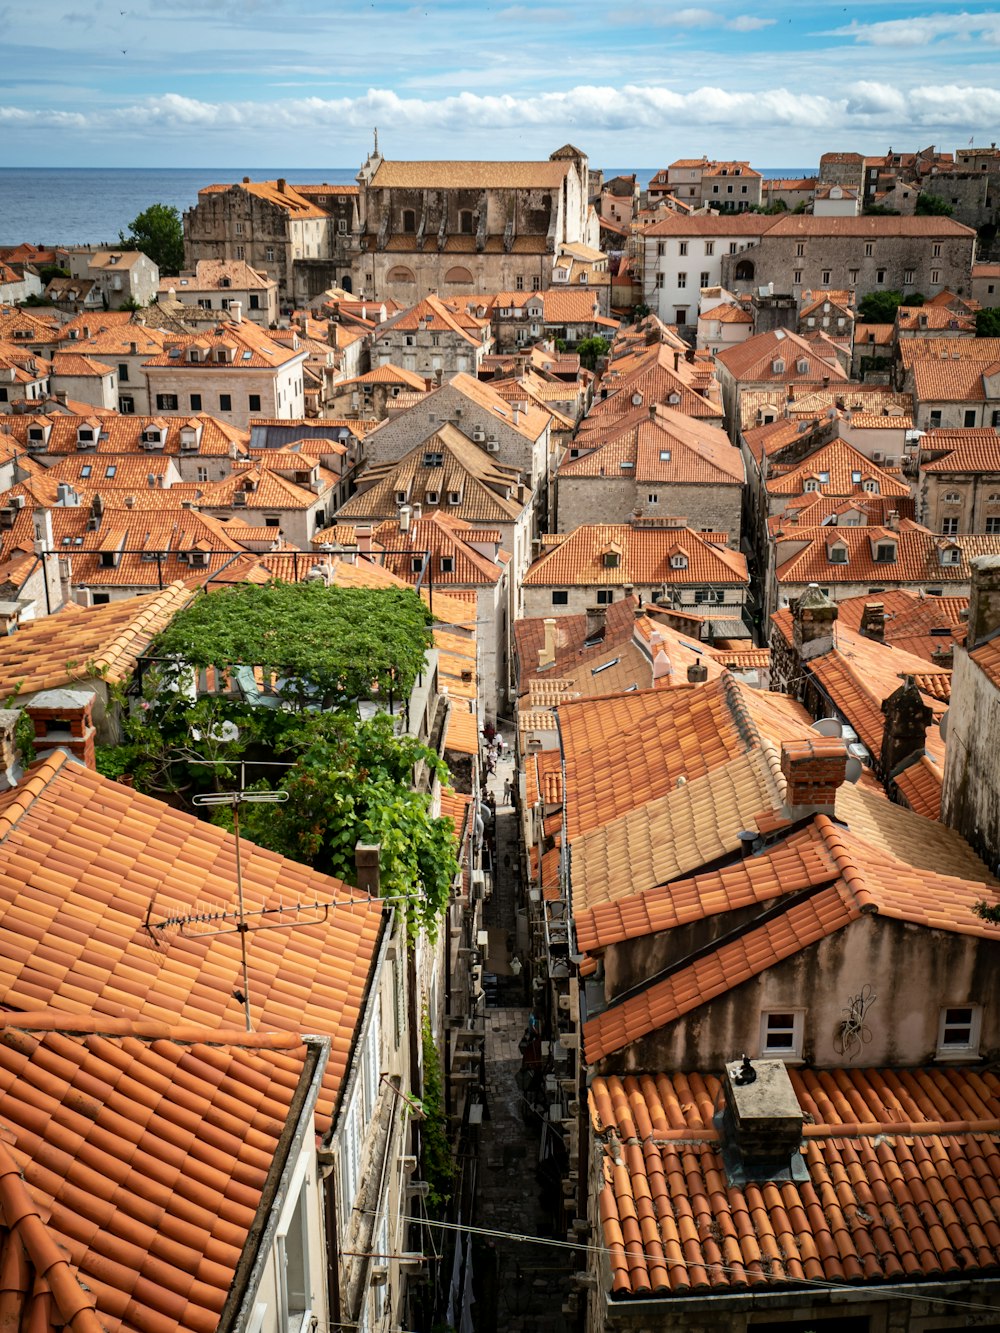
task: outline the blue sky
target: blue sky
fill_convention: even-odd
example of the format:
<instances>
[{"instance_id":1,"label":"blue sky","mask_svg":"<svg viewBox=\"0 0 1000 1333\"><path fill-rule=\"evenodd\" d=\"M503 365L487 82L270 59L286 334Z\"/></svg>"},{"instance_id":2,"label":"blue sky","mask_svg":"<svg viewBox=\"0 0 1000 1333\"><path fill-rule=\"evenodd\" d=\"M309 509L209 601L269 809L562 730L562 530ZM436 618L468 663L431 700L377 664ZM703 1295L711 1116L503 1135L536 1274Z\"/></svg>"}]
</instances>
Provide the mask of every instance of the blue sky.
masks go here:
<instances>
[{"instance_id":1,"label":"blue sky","mask_svg":"<svg viewBox=\"0 0 1000 1333\"><path fill-rule=\"evenodd\" d=\"M599 165L656 167L690 154L748 158L759 166L808 166L828 148L870 151L935 144L943 148L1000 138L1000 5L899 0L773 0L765 7L742 0L640 0L470 4L460 0L63 0L44 0L40 7L0 2L4 55L0 75L0 166L222 166L237 162L298 167L355 165L364 157L376 124L386 157L535 158L571 140Z\"/></svg>"}]
</instances>

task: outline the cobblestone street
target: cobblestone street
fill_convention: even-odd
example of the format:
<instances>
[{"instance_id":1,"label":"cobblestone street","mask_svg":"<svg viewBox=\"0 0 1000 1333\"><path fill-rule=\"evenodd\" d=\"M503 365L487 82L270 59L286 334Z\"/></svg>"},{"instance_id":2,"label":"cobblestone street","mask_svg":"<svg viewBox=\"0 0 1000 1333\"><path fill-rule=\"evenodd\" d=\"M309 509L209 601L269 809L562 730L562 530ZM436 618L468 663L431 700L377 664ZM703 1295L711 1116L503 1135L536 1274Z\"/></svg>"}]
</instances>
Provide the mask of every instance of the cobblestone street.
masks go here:
<instances>
[{"instance_id":1,"label":"cobblestone street","mask_svg":"<svg viewBox=\"0 0 1000 1333\"><path fill-rule=\"evenodd\" d=\"M540 1168L541 1121L522 1093L519 1077L523 1060L518 1046L529 1019L527 959L517 929L517 911L524 898L518 891L517 817L512 807L503 805L505 782L514 778L512 759L502 757L488 783L496 798L496 838L497 872L493 893L483 913L490 937L488 969L497 979L485 1012L488 1117L481 1127L476 1226L536 1236L555 1236L556 1214L546 1204L559 1201L559 1184ZM476 1303L473 1310L476 1333L511 1330L515 1333L546 1333L573 1328L573 1321L561 1312L574 1266L569 1251L517 1241L481 1238L474 1249ZM510 964L515 954L526 964L520 976L513 975Z\"/></svg>"}]
</instances>

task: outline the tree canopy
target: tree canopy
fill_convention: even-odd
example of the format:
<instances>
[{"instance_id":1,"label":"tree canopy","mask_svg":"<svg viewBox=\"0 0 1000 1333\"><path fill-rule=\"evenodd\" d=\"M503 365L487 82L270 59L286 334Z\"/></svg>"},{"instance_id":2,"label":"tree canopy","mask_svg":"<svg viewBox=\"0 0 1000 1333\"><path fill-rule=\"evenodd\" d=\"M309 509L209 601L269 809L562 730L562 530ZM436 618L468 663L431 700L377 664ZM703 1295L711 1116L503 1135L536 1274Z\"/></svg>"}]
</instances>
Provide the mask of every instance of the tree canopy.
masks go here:
<instances>
[{"instance_id":1,"label":"tree canopy","mask_svg":"<svg viewBox=\"0 0 1000 1333\"><path fill-rule=\"evenodd\" d=\"M951 216L953 212L953 206L943 198L935 194L920 192L915 207L915 214L919 216Z\"/></svg>"},{"instance_id":2,"label":"tree canopy","mask_svg":"<svg viewBox=\"0 0 1000 1333\"><path fill-rule=\"evenodd\" d=\"M175 207L158 203L150 206L135 217L129 225L128 235L120 231L119 238L122 245L142 252L155 263L163 276L177 275L184 264L183 229L180 214Z\"/></svg>"},{"instance_id":3,"label":"tree canopy","mask_svg":"<svg viewBox=\"0 0 1000 1333\"><path fill-rule=\"evenodd\" d=\"M384 695L392 691L398 699L411 691L432 641L430 614L418 595L410 588L328 588L319 581L293 584L241 585L203 595L179 614L157 640L151 655L175 658L197 668L250 664L309 684L309 693L344 700Z\"/></svg>"},{"instance_id":4,"label":"tree canopy","mask_svg":"<svg viewBox=\"0 0 1000 1333\"><path fill-rule=\"evenodd\" d=\"M1000 337L1000 308L994 307L982 309L976 312L976 337Z\"/></svg>"},{"instance_id":5,"label":"tree canopy","mask_svg":"<svg viewBox=\"0 0 1000 1333\"><path fill-rule=\"evenodd\" d=\"M596 335L582 340L578 345L576 349L579 355L583 366L591 370L595 368L597 360L607 354L610 344L608 340L600 336Z\"/></svg>"},{"instance_id":6,"label":"tree canopy","mask_svg":"<svg viewBox=\"0 0 1000 1333\"><path fill-rule=\"evenodd\" d=\"M905 295L899 290L888 290L868 293L858 305L858 319L866 323L894 323L898 308L902 305L911 306L923 306L924 300L923 294L915 293Z\"/></svg>"}]
</instances>

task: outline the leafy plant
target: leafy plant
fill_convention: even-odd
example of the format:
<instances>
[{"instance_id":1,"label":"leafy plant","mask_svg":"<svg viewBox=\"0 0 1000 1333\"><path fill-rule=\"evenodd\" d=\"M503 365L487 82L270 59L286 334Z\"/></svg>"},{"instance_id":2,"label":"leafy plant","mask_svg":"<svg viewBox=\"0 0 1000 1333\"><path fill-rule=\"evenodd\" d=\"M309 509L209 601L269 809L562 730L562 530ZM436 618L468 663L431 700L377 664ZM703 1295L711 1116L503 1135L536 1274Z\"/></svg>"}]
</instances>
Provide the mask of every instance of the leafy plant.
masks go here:
<instances>
[{"instance_id":1,"label":"leafy plant","mask_svg":"<svg viewBox=\"0 0 1000 1333\"><path fill-rule=\"evenodd\" d=\"M428 1202L433 1208L441 1209L449 1200L454 1179L455 1169L447 1134L443 1092L443 1081L441 1056L433 1036L429 1015L425 1010L422 1023L423 1083L422 1104L425 1118L421 1126L421 1139L422 1175L428 1186Z\"/></svg>"},{"instance_id":2,"label":"leafy plant","mask_svg":"<svg viewBox=\"0 0 1000 1333\"><path fill-rule=\"evenodd\" d=\"M147 255L159 268L161 275L176 275L184 264L183 228L179 212L175 207L156 202L140 213L130 222L128 234L120 232L119 239L122 246L138 250Z\"/></svg>"},{"instance_id":3,"label":"leafy plant","mask_svg":"<svg viewBox=\"0 0 1000 1333\"><path fill-rule=\"evenodd\" d=\"M1000 308L993 307L983 309L976 312L976 337L1000 337Z\"/></svg>"},{"instance_id":4,"label":"leafy plant","mask_svg":"<svg viewBox=\"0 0 1000 1333\"><path fill-rule=\"evenodd\" d=\"M610 345L609 341L601 336L596 335L582 340L576 347L581 360L581 365L589 369L594 369L599 358L606 356Z\"/></svg>"},{"instance_id":5,"label":"leafy plant","mask_svg":"<svg viewBox=\"0 0 1000 1333\"><path fill-rule=\"evenodd\" d=\"M950 217L953 212L953 207L948 201L936 194L921 192L915 206L915 214L919 216L941 216Z\"/></svg>"},{"instance_id":6,"label":"leafy plant","mask_svg":"<svg viewBox=\"0 0 1000 1333\"><path fill-rule=\"evenodd\" d=\"M904 304L908 307L923 305L925 299L922 294L914 293L905 295L899 290L887 290L868 293L858 305L858 317L861 322L889 324L895 322L897 308Z\"/></svg>"}]
</instances>

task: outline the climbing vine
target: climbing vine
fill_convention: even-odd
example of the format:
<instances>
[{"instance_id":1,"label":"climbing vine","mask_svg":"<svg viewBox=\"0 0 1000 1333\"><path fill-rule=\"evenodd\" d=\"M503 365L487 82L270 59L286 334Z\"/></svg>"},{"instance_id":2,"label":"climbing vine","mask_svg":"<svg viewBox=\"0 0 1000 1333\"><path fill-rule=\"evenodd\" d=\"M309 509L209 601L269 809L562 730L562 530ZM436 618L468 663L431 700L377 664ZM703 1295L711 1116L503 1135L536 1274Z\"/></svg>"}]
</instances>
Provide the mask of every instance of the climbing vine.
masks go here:
<instances>
[{"instance_id":1,"label":"climbing vine","mask_svg":"<svg viewBox=\"0 0 1000 1333\"><path fill-rule=\"evenodd\" d=\"M448 1201L451 1195L455 1169L448 1138L444 1102L441 1054L434 1039L429 1015L425 1010L422 1023L423 1089L422 1105L425 1117L421 1129L422 1177L428 1183L428 1203L432 1208L441 1209Z\"/></svg>"}]
</instances>

